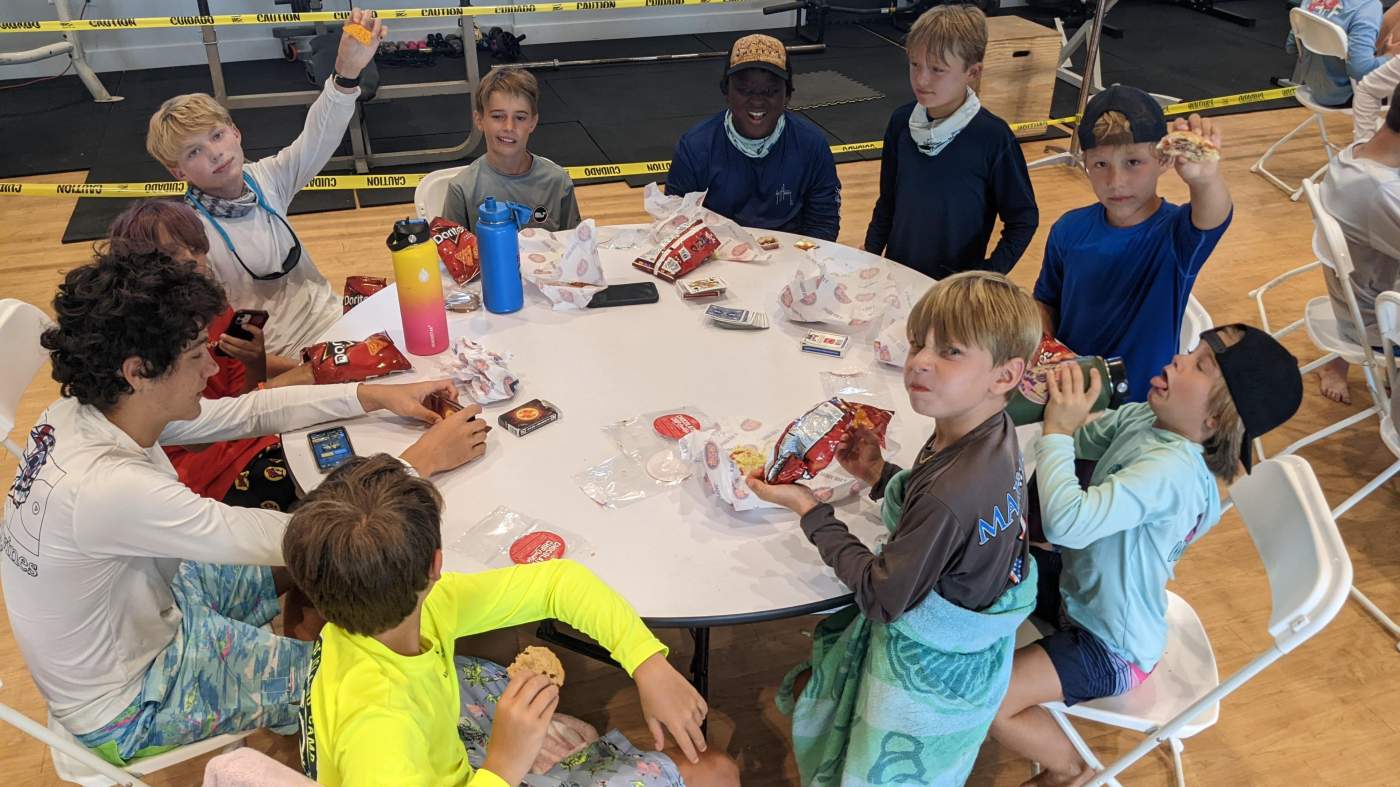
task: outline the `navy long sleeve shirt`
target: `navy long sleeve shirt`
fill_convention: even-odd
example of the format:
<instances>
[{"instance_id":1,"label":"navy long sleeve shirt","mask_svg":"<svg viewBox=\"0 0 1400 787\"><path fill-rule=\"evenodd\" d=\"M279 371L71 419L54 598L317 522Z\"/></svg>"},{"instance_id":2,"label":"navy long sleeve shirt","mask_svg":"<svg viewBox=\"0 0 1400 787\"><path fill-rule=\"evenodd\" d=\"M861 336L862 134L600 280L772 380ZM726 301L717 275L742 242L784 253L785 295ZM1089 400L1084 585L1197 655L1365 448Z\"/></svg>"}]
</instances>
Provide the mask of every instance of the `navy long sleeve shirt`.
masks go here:
<instances>
[{"instance_id":1,"label":"navy long sleeve shirt","mask_svg":"<svg viewBox=\"0 0 1400 787\"><path fill-rule=\"evenodd\" d=\"M1027 248L1039 224L1039 214L1027 168L1019 144L1006 123L983 108L936 157L919 152L907 127L915 102L895 110L884 136L879 194L867 232L864 248L938 279L972 268L1009 273ZM1003 221L1002 236L989 257L987 250L997 216Z\"/></svg>"},{"instance_id":2,"label":"navy long sleeve shirt","mask_svg":"<svg viewBox=\"0 0 1400 787\"><path fill-rule=\"evenodd\" d=\"M840 232L840 183L836 174L834 160L822 131L804 117L787 111L785 130L771 150L763 158L750 158L730 144L724 125L723 111L688 130L676 145L666 183L666 194L678 195L707 190L704 206L747 227L778 230L834 241Z\"/></svg>"}]
</instances>

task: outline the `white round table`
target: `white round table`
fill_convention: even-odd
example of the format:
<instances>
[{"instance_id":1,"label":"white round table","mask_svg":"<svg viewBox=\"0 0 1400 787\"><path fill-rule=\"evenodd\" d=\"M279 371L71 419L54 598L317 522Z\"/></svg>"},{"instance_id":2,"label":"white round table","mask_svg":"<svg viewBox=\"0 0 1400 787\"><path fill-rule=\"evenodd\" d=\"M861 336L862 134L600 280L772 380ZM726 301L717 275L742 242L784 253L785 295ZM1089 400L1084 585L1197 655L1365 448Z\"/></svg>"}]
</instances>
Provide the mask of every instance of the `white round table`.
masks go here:
<instances>
[{"instance_id":1,"label":"white round table","mask_svg":"<svg viewBox=\"0 0 1400 787\"><path fill-rule=\"evenodd\" d=\"M693 404L713 418L754 417L777 429L825 398L819 372L868 370L884 382L897 415L889 430L900 450L890 459L906 466L932 431L932 422L910 411L899 370L874 361L871 340L877 327L853 336L845 359L800 352L799 341L811 327L837 332L837 327L793 324L781 312L776 295L790 279L802 253L791 245L799 236L776 234L783 244L768 263L707 262L687 277L720 276L730 285L727 297L718 301L683 302L673 285L630 267L638 249L599 249L609 284L654 281L661 295L659 303L559 313L528 283L524 310L510 315L448 313L451 337L468 336L494 351L514 354L510 367L522 381L514 400L484 407L493 427L499 414L538 396L561 409L561 420L520 438L499 427L491 432L485 458L433 478L444 496L443 543L447 546L499 505L584 536L590 550L566 555L586 565L632 603L649 625L698 628L752 622L824 611L849 603L852 596L806 539L794 514L778 508L739 513L704 492L695 476L661 494L618 509L605 509L583 494L570 476L621 452L600 428L631 415ZM403 348L397 294L392 286L361 302L324 339L359 339L383 329ZM345 423L357 454L399 453L417 438L422 427L381 412ZM702 315L708 303L767 311L772 328L760 331L727 330L713 325ZM837 506L853 533L870 545L884 532L876 506L863 494ZM308 491L323 477L314 465L304 430L284 434L285 453L297 481ZM887 268L914 301L933 282L922 274L867 253L869 261ZM469 545L444 551L446 570L481 571L486 556L473 557ZM409 356L416 370L378 381L393 383L438 377L439 360ZM606 242L616 228L604 228L600 237Z\"/></svg>"}]
</instances>

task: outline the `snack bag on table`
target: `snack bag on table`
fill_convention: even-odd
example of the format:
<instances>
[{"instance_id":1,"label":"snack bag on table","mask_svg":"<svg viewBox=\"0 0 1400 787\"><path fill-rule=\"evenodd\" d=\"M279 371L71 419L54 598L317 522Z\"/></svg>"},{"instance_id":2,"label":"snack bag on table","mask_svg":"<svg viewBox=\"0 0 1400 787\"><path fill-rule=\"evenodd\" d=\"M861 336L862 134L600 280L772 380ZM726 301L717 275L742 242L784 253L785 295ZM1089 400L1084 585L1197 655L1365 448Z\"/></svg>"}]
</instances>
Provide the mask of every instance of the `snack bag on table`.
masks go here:
<instances>
[{"instance_id":1,"label":"snack bag on table","mask_svg":"<svg viewBox=\"0 0 1400 787\"><path fill-rule=\"evenodd\" d=\"M310 366L315 384L359 382L384 376L399 371L406 371L413 367L385 331L371 335L362 341L348 341L342 340L321 342L305 348L301 351L302 362Z\"/></svg>"},{"instance_id":2,"label":"snack bag on table","mask_svg":"<svg viewBox=\"0 0 1400 787\"><path fill-rule=\"evenodd\" d=\"M344 288L343 303L343 313L347 313L371 295L387 287L387 280L381 277L356 275L347 276Z\"/></svg>"},{"instance_id":3,"label":"snack bag on table","mask_svg":"<svg viewBox=\"0 0 1400 787\"><path fill-rule=\"evenodd\" d=\"M653 182L644 188L644 207L654 220L649 230L653 242L661 243L680 227L700 222L711 230L720 244L713 254L715 259L749 262L766 262L772 257L755 236L732 220L704 207L703 202L707 192L693 192L680 197L667 195Z\"/></svg>"},{"instance_id":4,"label":"snack bag on table","mask_svg":"<svg viewBox=\"0 0 1400 787\"><path fill-rule=\"evenodd\" d=\"M479 251L476 236L463 226L445 218L437 217L430 222L431 239L436 246L441 261L458 286L462 286L479 277L481 270Z\"/></svg>"}]
</instances>

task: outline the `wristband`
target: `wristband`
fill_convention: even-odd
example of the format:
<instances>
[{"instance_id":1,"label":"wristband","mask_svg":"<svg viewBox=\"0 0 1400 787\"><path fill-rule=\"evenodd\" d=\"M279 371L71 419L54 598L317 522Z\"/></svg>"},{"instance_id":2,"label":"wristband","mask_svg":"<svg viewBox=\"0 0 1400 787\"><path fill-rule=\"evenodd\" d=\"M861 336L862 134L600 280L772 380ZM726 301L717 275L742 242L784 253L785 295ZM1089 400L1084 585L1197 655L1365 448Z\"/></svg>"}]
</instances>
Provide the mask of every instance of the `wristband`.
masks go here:
<instances>
[{"instance_id":1,"label":"wristband","mask_svg":"<svg viewBox=\"0 0 1400 787\"><path fill-rule=\"evenodd\" d=\"M333 79L336 85L343 88L350 89L359 87L362 77L358 76L352 78L343 76L338 73L333 73Z\"/></svg>"}]
</instances>

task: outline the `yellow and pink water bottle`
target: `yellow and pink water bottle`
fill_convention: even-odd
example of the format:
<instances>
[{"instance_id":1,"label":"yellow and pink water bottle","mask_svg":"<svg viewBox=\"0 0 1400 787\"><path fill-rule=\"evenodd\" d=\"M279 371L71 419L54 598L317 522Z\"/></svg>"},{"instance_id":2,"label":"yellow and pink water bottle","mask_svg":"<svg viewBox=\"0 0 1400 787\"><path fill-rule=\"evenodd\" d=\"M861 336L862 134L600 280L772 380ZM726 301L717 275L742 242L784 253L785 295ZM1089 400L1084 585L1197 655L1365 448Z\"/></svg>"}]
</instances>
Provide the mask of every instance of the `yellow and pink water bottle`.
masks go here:
<instances>
[{"instance_id":1,"label":"yellow and pink water bottle","mask_svg":"<svg viewBox=\"0 0 1400 787\"><path fill-rule=\"evenodd\" d=\"M435 244L431 242L429 223L425 219L412 218L397 221L386 241L392 257L403 328L405 349L411 354L430 357L446 350L449 343L444 296L439 269L439 255Z\"/></svg>"}]
</instances>

